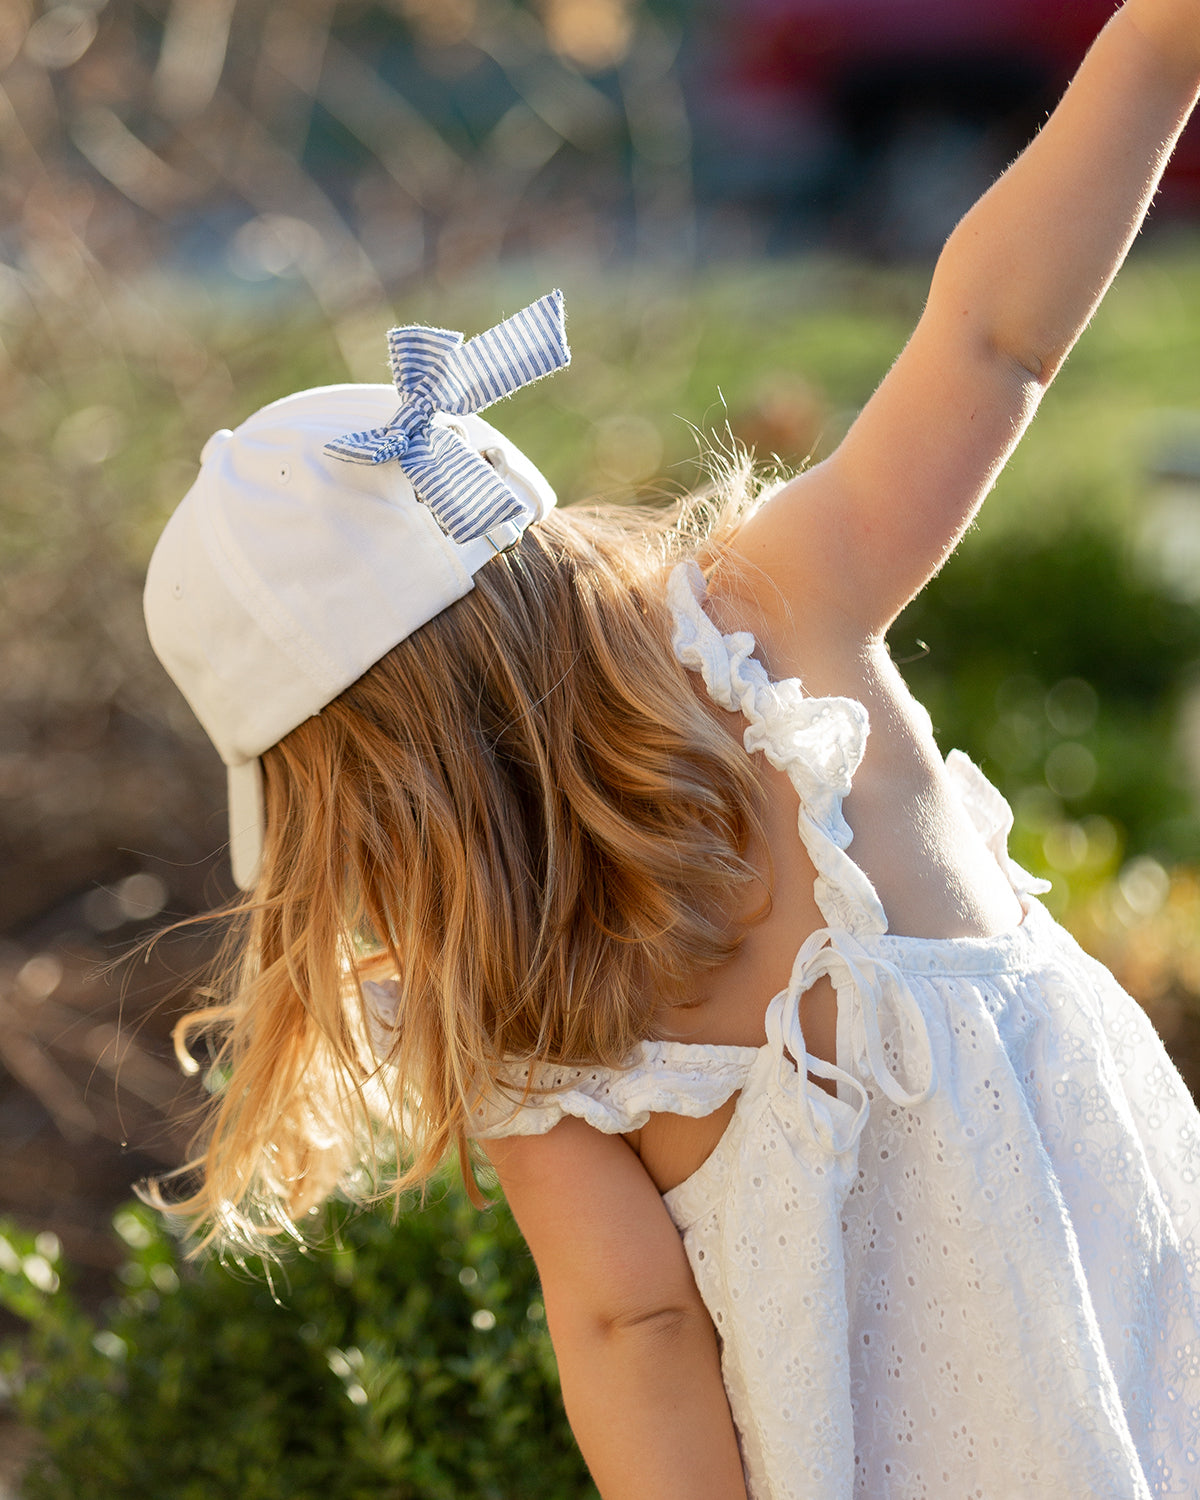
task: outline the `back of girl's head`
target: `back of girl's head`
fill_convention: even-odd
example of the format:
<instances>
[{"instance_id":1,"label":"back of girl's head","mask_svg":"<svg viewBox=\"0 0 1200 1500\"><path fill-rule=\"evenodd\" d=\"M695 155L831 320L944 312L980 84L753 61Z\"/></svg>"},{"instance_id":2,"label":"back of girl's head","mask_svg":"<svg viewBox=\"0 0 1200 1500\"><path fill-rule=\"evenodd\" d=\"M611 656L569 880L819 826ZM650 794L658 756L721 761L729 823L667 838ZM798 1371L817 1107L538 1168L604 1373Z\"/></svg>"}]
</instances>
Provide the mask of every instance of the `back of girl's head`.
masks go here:
<instances>
[{"instance_id":1,"label":"back of girl's head","mask_svg":"<svg viewBox=\"0 0 1200 1500\"><path fill-rule=\"evenodd\" d=\"M332 702L264 753L266 828L261 874L240 910L247 938L220 1005L190 1017L184 1035L210 1028L221 1034L220 1068L230 1074L204 1158L202 1187L181 1208L230 1236L287 1223L336 1185L349 1186L365 1152L374 1165L360 1191L420 1182L469 1134L472 1105L497 1089L506 1059L619 1066L637 1040L652 1035L686 979L733 956L742 930L729 917L731 886L754 878L746 856L756 825L757 785L737 742L718 723L673 655L665 583L671 560L698 547L712 553L743 507L745 475L723 507L711 508L705 541L695 505L675 526L618 510L552 513L476 574L473 591L403 640Z\"/></svg>"}]
</instances>

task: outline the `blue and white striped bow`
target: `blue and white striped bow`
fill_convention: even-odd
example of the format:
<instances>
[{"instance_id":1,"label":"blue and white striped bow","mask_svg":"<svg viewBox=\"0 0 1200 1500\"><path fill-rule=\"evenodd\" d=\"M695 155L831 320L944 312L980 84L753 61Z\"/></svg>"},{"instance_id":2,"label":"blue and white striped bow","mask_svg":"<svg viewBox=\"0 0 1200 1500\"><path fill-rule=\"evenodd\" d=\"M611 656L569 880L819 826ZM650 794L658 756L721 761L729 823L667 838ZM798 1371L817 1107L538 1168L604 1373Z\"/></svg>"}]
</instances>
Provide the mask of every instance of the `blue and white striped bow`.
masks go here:
<instances>
[{"instance_id":1,"label":"blue and white striped bow","mask_svg":"<svg viewBox=\"0 0 1200 1500\"><path fill-rule=\"evenodd\" d=\"M434 414L465 415L478 412L523 387L570 364L570 353L566 338L562 292L556 289L505 321L465 342L463 333L415 325L391 329L388 335L390 366L402 404L387 426L348 434L325 444L325 452L347 460L375 465L397 459L419 497L434 513L445 531L460 544L473 540L506 520L528 519L528 509L490 464L450 428L433 424Z\"/></svg>"}]
</instances>

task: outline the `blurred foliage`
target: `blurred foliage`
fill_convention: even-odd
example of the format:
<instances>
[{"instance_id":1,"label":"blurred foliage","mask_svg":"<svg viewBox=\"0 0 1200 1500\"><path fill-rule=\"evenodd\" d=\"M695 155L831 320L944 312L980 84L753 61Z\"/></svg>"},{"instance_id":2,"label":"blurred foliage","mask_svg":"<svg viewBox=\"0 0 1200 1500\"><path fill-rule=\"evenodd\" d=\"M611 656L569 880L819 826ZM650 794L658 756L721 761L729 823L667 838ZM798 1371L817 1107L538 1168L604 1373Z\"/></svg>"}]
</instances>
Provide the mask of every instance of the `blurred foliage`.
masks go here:
<instances>
[{"instance_id":1,"label":"blurred foliage","mask_svg":"<svg viewBox=\"0 0 1200 1500\"><path fill-rule=\"evenodd\" d=\"M96 1321L82 1312L63 1283L56 1240L0 1224L0 1304L29 1325L25 1356L7 1349L1 1369L16 1410L40 1435L40 1447L21 1489L25 1500L207 1500L321 1496L325 1500L509 1500L582 1500L595 1494L563 1416L555 1366L532 1262L503 1204L479 1214L459 1189L449 1188L393 1226L381 1217L330 1206L312 1236L316 1248L270 1267L186 1263L156 1215L138 1205L122 1208L113 1222L125 1250L121 1292Z\"/></svg>"},{"instance_id":2,"label":"blurred foliage","mask_svg":"<svg viewBox=\"0 0 1200 1500\"><path fill-rule=\"evenodd\" d=\"M688 121L680 85L681 5L634 0L145 0L8 0L0 9L0 752L0 931L20 931L59 902L89 937L216 898L205 856L224 839L220 764L144 644L138 595L146 556L210 432L303 385L386 377L384 328L420 319L473 332L560 282L572 311L572 369L504 410L503 426L540 461L565 500L688 487L699 475L697 430L720 445L732 434L789 468L830 451L919 316L927 274L813 259L696 268ZM946 746L962 744L1015 803L1017 858L1055 881L1053 908L1149 1008L1195 1088L1200 1079L1198 541L1200 246L1183 234L1143 248L1117 283L957 557L897 624L891 643ZM55 1244L11 1231L0 1243L0 1302L31 1325L27 1356L5 1355L13 1397L46 1446L28 1500L110 1496L590 1494L563 1421L532 1268L503 1209L479 1218L452 1194L396 1227L332 1210L322 1233L341 1248L290 1259L272 1294L259 1276L186 1264L140 1208L118 1216L128 1254L122 1295L95 1321L59 1285ZM25 988L50 1027L56 957L21 952Z\"/></svg>"},{"instance_id":3,"label":"blurred foliage","mask_svg":"<svg viewBox=\"0 0 1200 1500\"><path fill-rule=\"evenodd\" d=\"M1113 874L1125 856L1152 851L1169 862L1195 857L1200 838L1194 785L1179 722L1200 654L1200 612L1167 593L1132 562L1120 533L1087 525L1040 537L1003 536L987 548L972 548L912 605L892 634L897 656L927 640L931 649L904 668L916 694L931 709L940 738L972 753L1013 802L1019 819L1012 852L1059 884L1052 902L1064 914L1073 886Z\"/></svg>"},{"instance_id":4,"label":"blurred foliage","mask_svg":"<svg viewBox=\"0 0 1200 1500\"><path fill-rule=\"evenodd\" d=\"M97 263L125 278L169 264L210 272L221 265L252 287L282 275L303 282L333 321L413 276L451 280L502 255L581 250L590 257L616 251L617 240L685 236L690 210L690 133L676 66L683 6L664 0L307 0L283 7L261 0L67 0L41 6L10 0L0 20L0 129L16 191L0 205L0 226L12 231L22 255L57 219Z\"/></svg>"}]
</instances>

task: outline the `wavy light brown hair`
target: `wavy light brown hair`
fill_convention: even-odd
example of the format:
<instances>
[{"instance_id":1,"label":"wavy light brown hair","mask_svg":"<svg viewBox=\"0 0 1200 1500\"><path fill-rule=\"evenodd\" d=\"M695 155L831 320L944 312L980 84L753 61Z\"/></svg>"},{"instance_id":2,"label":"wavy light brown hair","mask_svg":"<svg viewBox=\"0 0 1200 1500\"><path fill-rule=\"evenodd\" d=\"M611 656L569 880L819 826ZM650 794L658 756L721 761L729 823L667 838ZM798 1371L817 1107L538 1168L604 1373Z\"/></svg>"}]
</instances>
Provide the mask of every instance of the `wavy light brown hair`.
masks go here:
<instances>
[{"instance_id":1,"label":"wavy light brown hair","mask_svg":"<svg viewBox=\"0 0 1200 1500\"><path fill-rule=\"evenodd\" d=\"M260 879L237 910L240 956L216 987L216 1003L187 1017L178 1031L181 1050L206 1031L217 1039L213 1072L220 1082L195 1193L174 1207L217 1239L260 1245L338 1187L368 1197L422 1183L455 1148L465 1166L471 1104L496 1091L506 1060L620 1066L690 976L729 960L745 931L727 913L747 904L736 889L760 878L747 857L758 833L759 785L748 760L674 656L664 582L672 561L691 554L712 565L749 503L749 473L732 475L721 503L690 502L671 521L619 509L555 511L476 575L474 590L392 650L360 679L265 754L266 840ZM396 1007L385 1036L372 1046L362 982L385 979Z\"/></svg>"}]
</instances>

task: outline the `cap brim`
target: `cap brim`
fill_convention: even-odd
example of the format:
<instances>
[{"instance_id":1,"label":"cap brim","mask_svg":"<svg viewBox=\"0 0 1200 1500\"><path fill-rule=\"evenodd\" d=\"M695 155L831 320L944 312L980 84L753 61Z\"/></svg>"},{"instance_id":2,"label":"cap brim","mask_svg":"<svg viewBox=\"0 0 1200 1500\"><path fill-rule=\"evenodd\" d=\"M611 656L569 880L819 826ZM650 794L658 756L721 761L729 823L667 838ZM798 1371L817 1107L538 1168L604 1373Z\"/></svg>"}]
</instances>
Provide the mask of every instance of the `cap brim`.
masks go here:
<instances>
[{"instance_id":1,"label":"cap brim","mask_svg":"<svg viewBox=\"0 0 1200 1500\"><path fill-rule=\"evenodd\" d=\"M240 889L249 889L255 884L261 865L265 818L261 759L257 757L241 765L227 767L227 777L230 839L229 848L233 878Z\"/></svg>"}]
</instances>

